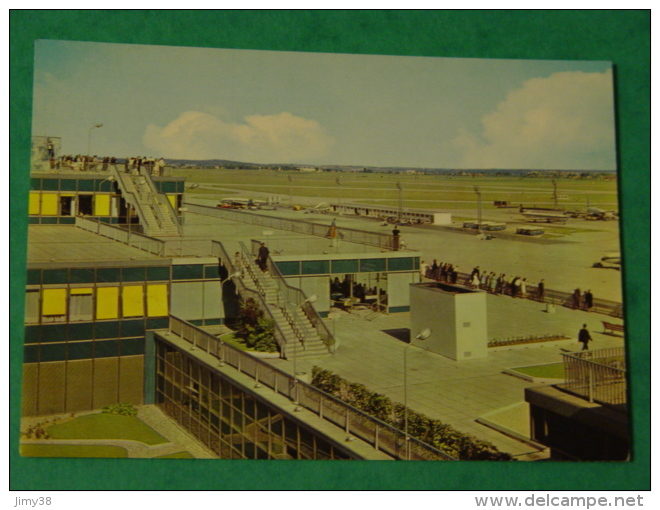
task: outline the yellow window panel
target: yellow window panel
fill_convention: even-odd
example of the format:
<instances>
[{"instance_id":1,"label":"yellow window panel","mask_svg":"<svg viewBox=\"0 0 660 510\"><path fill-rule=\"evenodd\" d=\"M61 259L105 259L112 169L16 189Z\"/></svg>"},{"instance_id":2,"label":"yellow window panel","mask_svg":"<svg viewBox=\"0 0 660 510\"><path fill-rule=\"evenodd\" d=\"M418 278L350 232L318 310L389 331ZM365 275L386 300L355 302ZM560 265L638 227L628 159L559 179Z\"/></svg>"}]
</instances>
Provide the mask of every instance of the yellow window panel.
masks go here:
<instances>
[{"instance_id":1,"label":"yellow window panel","mask_svg":"<svg viewBox=\"0 0 660 510\"><path fill-rule=\"evenodd\" d=\"M71 288L70 290L70 294L72 295L91 294L92 294L92 288Z\"/></svg>"},{"instance_id":2,"label":"yellow window panel","mask_svg":"<svg viewBox=\"0 0 660 510\"><path fill-rule=\"evenodd\" d=\"M44 289L43 292L42 315L46 316L55 315L66 315L66 289Z\"/></svg>"},{"instance_id":3,"label":"yellow window panel","mask_svg":"<svg viewBox=\"0 0 660 510\"><path fill-rule=\"evenodd\" d=\"M143 298L144 290L144 286L140 285L126 286L122 287L123 317L129 317L144 316L144 302Z\"/></svg>"},{"instance_id":4,"label":"yellow window panel","mask_svg":"<svg viewBox=\"0 0 660 510\"><path fill-rule=\"evenodd\" d=\"M55 216L58 215L58 195L54 193L43 193L41 198L41 215L51 215Z\"/></svg>"},{"instance_id":5,"label":"yellow window panel","mask_svg":"<svg viewBox=\"0 0 660 510\"><path fill-rule=\"evenodd\" d=\"M39 215L40 211L40 199L41 193L37 192L30 192L29 197L29 215Z\"/></svg>"},{"instance_id":6,"label":"yellow window panel","mask_svg":"<svg viewBox=\"0 0 660 510\"><path fill-rule=\"evenodd\" d=\"M172 207L175 211L176 213L177 195L167 195L168 200L169 200Z\"/></svg>"},{"instance_id":7,"label":"yellow window panel","mask_svg":"<svg viewBox=\"0 0 660 510\"><path fill-rule=\"evenodd\" d=\"M94 200L94 216L106 216L110 215L110 195L96 194Z\"/></svg>"},{"instance_id":8,"label":"yellow window panel","mask_svg":"<svg viewBox=\"0 0 660 510\"><path fill-rule=\"evenodd\" d=\"M118 318L118 296L119 294L118 287L97 287L96 313L96 317L98 320L107 319L114 319Z\"/></svg>"},{"instance_id":9,"label":"yellow window panel","mask_svg":"<svg viewBox=\"0 0 660 510\"><path fill-rule=\"evenodd\" d=\"M147 308L149 317L166 316L168 315L168 286L164 284L158 285L147 285Z\"/></svg>"}]
</instances>

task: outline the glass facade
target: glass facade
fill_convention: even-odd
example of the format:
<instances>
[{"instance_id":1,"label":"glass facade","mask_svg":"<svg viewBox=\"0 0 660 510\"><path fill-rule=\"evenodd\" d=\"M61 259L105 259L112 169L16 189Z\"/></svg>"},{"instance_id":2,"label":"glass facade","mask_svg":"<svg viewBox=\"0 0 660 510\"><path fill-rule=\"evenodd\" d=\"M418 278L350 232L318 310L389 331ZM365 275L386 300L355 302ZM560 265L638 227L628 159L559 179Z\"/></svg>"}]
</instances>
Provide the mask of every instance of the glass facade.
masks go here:
<instances>
[{"instance_id":1,"label":"glass facade","mask_svg":"<svg viewBox=\"0 0 660 510\"><path fill-rule=\"evenodd\" d=\"M201 441L221 459L350 459L349 454L333 445L308 428L277 411L274 407L246 392L191 356L156 339L156 374L155 401L160 408Z\"/></svg>"}]
</instances>

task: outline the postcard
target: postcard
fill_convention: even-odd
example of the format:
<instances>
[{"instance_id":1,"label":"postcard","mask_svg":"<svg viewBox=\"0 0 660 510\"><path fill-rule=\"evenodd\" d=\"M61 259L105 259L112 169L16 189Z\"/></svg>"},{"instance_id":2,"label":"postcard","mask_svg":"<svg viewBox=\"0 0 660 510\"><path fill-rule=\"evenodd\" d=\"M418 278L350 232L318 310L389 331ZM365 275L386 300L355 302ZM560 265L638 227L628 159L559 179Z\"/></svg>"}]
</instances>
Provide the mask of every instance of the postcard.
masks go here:
<instances>
[{"instance_id":1,"label":"postcard","mask_svg":"<svg viewBox=\"0 0 660 510\"><path fill-rule=\"evenodd\" d=\"M631 452L623 311L613 65L603 61L506 60L305 53L40 40L35 45L20 453L26 457L372 460L627 461Z\"/></svg>"}]
</instances>

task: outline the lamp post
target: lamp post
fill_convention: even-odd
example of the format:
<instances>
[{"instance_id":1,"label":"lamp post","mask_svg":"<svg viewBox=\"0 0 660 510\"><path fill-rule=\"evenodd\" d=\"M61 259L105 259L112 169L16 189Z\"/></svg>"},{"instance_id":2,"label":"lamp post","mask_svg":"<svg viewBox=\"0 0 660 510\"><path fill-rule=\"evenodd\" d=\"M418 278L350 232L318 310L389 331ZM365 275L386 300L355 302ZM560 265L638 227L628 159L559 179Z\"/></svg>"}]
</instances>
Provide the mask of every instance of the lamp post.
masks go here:
<instances>
[{"instance_id":1,"label":"lamp post","mask_svg":"<svg viewBox=\"0 0 660 510\"><path fill-rule=\"evenodd\" d=\"M481 215L481 194L480 190L478 186L474 186L474 190L477 195L478 207L478 232L481 233L481 222L482 224Z\"/></svg>"},{"instance_id":2,"label":"lamp post","mask_svg":"<svg viewBox=\"0 0 660 510\"><path fill-rule=\"evenodd\" d=\"M97 124L89 128L88 135L87 153L86 155L89 159L90 154L91 138L92 130L96 128L100 128L104 125L102 124Z\"/></svg>"},{"instance_id":3,"label":"lamp post","mask_svg":"<svg viewBox=\"0 0 660 510\"><path fill-rule=\"evenodd\" d=\"M408 349L413 342L409 342L404 349L404 430L406 445L406 459L409 460L410 454L410 438L408 432L408 403L407 380L407 355ZM429 328L425 328L416 335L414 339L422 341L427 339L432 333Z\"/></svg>"},{"instance_id":4,"label":"lamp post","mask_svg":"<svg viewBox=\"0 0 660 510\"><path fill-rule=\"evenodd\" d=\"M298 412L303 409L299 406L299 391L297 365L297 352L298 342L297 338L293 346L294 376L294 390L293 395L294 399L293 403L295 407L294 406L294 411ZM305 304L310 303L314 303L318 299L318 295L314 294L305 299L302 303L295 307L294 312L294 317L297 312L297 308L302 308Z\"/></svg>"}]
</instances>

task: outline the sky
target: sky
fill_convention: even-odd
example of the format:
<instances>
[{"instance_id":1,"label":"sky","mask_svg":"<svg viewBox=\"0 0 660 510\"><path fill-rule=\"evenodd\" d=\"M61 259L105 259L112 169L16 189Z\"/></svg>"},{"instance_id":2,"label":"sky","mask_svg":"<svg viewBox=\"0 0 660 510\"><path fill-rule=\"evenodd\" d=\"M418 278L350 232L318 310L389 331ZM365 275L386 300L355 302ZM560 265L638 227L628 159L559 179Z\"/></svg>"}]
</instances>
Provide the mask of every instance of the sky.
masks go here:
<instances>
[{"instance_id":1,"label":"sky","mask_svg":"<svg viewBox=\"0 0 660 510\"><path fill-rule=\"evenodd\" d=\"M142 156L172 159L219 159L263 163L465 169L616 170L614 94L611 63L594 61L541 61L357 55L234 50L40 40L35 43L33 135L61 137L63 154L92 154L117 157Z\"/></svg>"}]
</instances>

